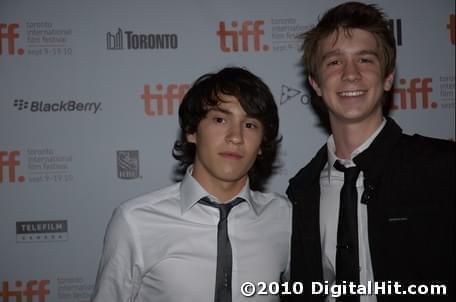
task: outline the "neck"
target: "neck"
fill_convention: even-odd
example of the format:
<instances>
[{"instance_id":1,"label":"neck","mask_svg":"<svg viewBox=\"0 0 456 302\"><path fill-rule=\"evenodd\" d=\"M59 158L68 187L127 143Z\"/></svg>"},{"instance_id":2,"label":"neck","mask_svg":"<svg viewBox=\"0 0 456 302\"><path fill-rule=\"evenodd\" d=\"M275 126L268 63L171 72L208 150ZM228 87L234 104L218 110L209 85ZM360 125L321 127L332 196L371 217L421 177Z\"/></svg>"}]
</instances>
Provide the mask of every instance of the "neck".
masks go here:
<instances>
[{"instance_id":1,"label":"neck","mask_svg":"<svg viewBox=\"0 0 456 302\"><path fill-rule=\"evenodd\" d=\"M247 181L247 176L243 177L243 178L236 181L224 181L213 179L208 179L202 178L197 175L193 174L193 176L206 191L213 196L215 196L220 203L227 203L233 199L244 187Z\"/></svg>"},{"instance_id":2,"label":"neck","mask_svg":"<svg viewBox=\"0 0 456 302\"><path fill-rule=\"evenodd\" d=\"M331 122L331 127L334 140L336 148L336 157L343 159L349 159L354 150L363 144L378 128L382 122L382 116L378 116L376 119L368 121L363 121L355 123L341 123Z\"/></svg>"}]
</instances>

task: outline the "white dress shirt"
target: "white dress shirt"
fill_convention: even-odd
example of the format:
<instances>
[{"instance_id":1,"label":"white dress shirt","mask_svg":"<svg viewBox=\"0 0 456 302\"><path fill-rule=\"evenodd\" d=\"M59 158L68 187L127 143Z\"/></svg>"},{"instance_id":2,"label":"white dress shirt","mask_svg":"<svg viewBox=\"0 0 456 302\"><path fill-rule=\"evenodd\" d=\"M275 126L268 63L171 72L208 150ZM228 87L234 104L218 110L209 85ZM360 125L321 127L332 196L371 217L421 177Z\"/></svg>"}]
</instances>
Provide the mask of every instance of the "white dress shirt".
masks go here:
<instances>
[{"instance_id":1,"label":"white dress shirt","mask_svg":"<svg viewBox=\"0 0 456 302\"><path fill-rule=\"evenodd\" d=\"M103 251L92 301L97 302L213 302L216 278L218 209L197 203L201 198L207 196L217 202L216 198L212 196L192 177L190 168L184 177L183 181L160 190L125 202L116 209L107 228ZM265 295L249 298L241 296L240 287L243 282L250 281L254 283L262 281L267 282L288 280L291 231L291 205L286 198L274 193L262 193L250 190L247 184L236 197L246 200L233 208L228 217L228 232L232 248L233 263L232 268L232 301L279 302L279 296Z\"/></svg>"},{"instance_id":2,"label":"white dress shirt","mask_svg":"<svg viewBox=\"0 0 456 302\"><path fill-rule=\"evenodd\" d=\"M322 171L320 177L321 196L320 199L320 230L322 251L323 271L324 280L329 282L329 284L335 284L335 279L336 275L335 268L338 220L339 213L340 192L344 182L344 173L335 169L333 165L337 159L346 167L351 167L356 166L352 159L365 150L366 150L381 131L387 122L384 119L382 123L378 128L363 144L353 151L349 159L338 159L335 153L336 149L332 134L328 139L327 143L328 157L328 162ZM374 281L369 245L368 234L368 226L367 205L361 203L361 197L364 191L364 175L361 170L356 183L358 199L357 207L358 217L359 257L360 275L360 284L367 285L369 281ZM372 295L360 296L360 302L377 302L376 296ZM335 301L335 297L328 296L325 301L330 302Z\"/></svg>"}]
</instances>

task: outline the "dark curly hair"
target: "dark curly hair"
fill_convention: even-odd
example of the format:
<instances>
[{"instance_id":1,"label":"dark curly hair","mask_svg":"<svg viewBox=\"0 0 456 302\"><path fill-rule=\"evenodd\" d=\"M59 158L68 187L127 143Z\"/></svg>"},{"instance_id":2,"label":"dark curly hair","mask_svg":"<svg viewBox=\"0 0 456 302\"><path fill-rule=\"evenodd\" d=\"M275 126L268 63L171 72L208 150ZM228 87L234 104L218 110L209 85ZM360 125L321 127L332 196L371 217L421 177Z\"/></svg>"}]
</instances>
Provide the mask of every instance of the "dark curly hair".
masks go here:
<instances>
[{"instance_id":1,"label":"dark curly hair","mask_svg":"<svg viewBox=\"0 0 456 302\"><path fill-rule=\"evenodd\" d=\"M187 134L195 133L201 120L205 118L209 110L217 107L224 100L220 99L223 95L232 96L236 98L247 115L257 119L261 122L264 130L261 146L262 154L258 155L254 164L248 173L250 186L253 190L263 190L267 180L277 167L275 160L282 137L278 135L279 125L278 109L272 94L267 85L257 76L245 69L236 67L227 67L216 73L208 73L197 79L184 97L179 109L180 138L175 142L172 154L175 159L179 161L176 171L179 176L177 180L181 179L188 166L194 163L196 148L194 144L187 141Z\"/></svg>"}]
</instances>

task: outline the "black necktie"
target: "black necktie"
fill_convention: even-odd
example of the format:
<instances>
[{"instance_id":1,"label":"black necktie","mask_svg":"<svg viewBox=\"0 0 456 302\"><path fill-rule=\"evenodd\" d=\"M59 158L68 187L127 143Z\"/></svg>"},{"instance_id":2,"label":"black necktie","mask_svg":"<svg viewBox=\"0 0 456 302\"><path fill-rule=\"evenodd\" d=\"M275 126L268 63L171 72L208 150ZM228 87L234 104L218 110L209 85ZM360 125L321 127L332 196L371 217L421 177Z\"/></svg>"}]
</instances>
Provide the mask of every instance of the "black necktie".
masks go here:
<instances>
[{"instance_id":1,"label":"black necktie","mask_svg":"<svg viewBox=\"0 0 456 302\"><path fill-rule=\"evenodd\" d=\"M336 267L336 284L343 284L343 280L347 282L348 286L350 281L355 284L359 284L359 261L358 238L357 207L358 200L357 195L356 183L360 170L358 167L352 167L346 168L337 160L333 166L338 170L344 172L344 183L340 193L340 203L337 236ZM354 296L346 295L338 298L337 301L342 301L346 302L359 301L359 296Z\"/></svg>"},{"instance_id":2,"label":"black necktie","mask_svg":"<svg viewBox=\"0 0 456 302\"><path fill-rule=\"evenodd\" d=\"M216 274L215 293L214 302L232 302L232 292L231 288L232 270L232 251L230 241L228 235L228 215L231 209L244 200L241 198L237 198L232 202L225 204L221 204L210 201L209 198L205 197L200 200L202 204L218 208L220 213L220 217L218 225L217 240L217 259Z\"/></svg>"}]
</instances>

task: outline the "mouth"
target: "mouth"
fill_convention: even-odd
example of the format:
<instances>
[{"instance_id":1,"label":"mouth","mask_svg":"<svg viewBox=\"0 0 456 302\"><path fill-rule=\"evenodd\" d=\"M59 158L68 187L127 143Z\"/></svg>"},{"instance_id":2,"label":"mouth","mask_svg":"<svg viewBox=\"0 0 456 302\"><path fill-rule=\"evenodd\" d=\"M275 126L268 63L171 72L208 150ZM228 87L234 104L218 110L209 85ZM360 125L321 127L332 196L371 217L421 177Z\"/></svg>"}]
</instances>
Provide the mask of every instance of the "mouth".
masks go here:
<instances>
[{"instance_id":1,"label":"mouth","mask_svg":"<svg viewBox=\"0 0 456 302\"><path fill-rule=\"evenodd\" d=\"M343 91L337 92L337 95L341 97L356 97L361 96L367 93L367 90L346 90L348 91Z\"/></svg>"},{"instance_id":2,"label":"mouth","mask_svg":"<svg viewBox=\"0 0 456 302\"><path fill-rule=\"evenodd\" d=\"M223 157L223 158L235 160L238 160L242 158L242 155L238 154L240 153L230 152L222 152L218 154Z\"/></svg>"}]
</instances>

